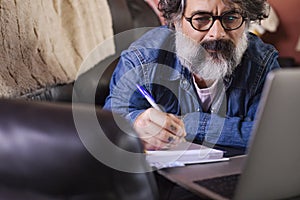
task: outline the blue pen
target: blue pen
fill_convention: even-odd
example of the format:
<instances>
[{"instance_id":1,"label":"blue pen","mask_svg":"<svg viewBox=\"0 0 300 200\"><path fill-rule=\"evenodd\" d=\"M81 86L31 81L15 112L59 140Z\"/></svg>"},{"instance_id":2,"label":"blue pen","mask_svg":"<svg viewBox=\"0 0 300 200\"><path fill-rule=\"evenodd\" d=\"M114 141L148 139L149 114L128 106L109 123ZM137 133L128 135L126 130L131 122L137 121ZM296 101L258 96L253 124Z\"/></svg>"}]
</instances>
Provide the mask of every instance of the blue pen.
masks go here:
<instances>
[{"instance_id":1,"label":"blue pen","mask_svg":"<svg viewBox=\"0 0 300 200\"><path fill-rule=\"evenodd\" d=\"M162 111L160 108L155 102L153 98L147 91L145 88L137 84L136 85L140 92L146 99L150 104L151 106L157 110Z\"/></svg>"}]
</instances>

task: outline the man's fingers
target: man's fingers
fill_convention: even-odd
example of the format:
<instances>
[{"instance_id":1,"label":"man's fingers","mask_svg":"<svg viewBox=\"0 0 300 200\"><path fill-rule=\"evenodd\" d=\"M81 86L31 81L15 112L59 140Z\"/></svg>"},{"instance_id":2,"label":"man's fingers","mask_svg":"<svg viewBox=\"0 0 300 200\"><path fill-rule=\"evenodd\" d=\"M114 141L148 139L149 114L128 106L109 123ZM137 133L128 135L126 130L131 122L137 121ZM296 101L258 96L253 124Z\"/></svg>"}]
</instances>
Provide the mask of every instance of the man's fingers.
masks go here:
<instances>
[{"instance_id":1,"label":"man's fingers","mask_svg":"<svg viewBox=\"0 0 300 200\"><path fill-rule=\"evenodd\" d=\"M176 136L167 130L163 129L162 129L160 133L155 136L158 139L167 144L170 143L178 143L180 141L180 137Z\"/></svg>"},{"instance_id":2,"label":"man's fingers","mask_svg":"<svg viewBox=\"0 0 300 200\"><path fill-rule=\"evenodd\" d=\"M154 110L156 109L151 109L150 111L149 109L149 114L150 120L167 130L171 132L173 134L177 136L182 137L186 135L184 128L184 126L182 120L171 114L167 114L160 111Z\"/></svg>"},{"instance_id":3,"label":"man's fingers","mask_svg":"<svg viewBox=\"0 0 300 200\"><path fill-rule=\"evenodd\" d=\"M159 134L162 130L163 128L152 122L151 120L147 119L137 119L135 125L134 123L134 127L139 134L140 138L145 139L152 137L154 137Z\"/></svg>"},{"instance_id":4,"label":"man's fingers","mask_svg":"<svg viewBox=\"0 0 300 200\"><path fill-rule=\"evenodd\" d=\"M148 108L149 114L149 119L153 122L157 124L162 127L163 127L164 124L166 120L167 116L167 114L165 113L152 108L150 108L149 110Z\"/></svg>"},{"instance_id":5,"label":"man's fingers","mask_svg":"<svg viewBox=\"0 0 300 200\"><path fill-rule=\"evenodd\" d=\"M158 148L159 147L161 148L171 143L173 144L177 144L181 142L181 138L173 134L169 131L160 127L156 124L150 121L148 125L143 128L142 131L139 131L139 136L142 140L146 141L152 145Z\"/></svg>"},{"instance_id":6,"label":"man's fingers","mask_svg":"<svg viewBox=\"0 0 300 200\"><path fill-rule=\"evenodd\" d=\"M145 111L139 116L137 118L134 124L134 127L144 144L146 149L156 149L169 148L180 143L186 134L184 128L183 121L178 118L174 115L161 112L152 108L150 108Z\"/></svg>"},{"instance_id":7,"label":"man's fingers","mask_svg":"<svg viewBox=\"0 0 300 200\"><path fill-rule=\"evenodd\" d=\"M166 142L160 139L161 138L151 137L153 138L148 138L144 140L143 140L145 148L148 150L154 150L163 149L167 149L177 145L177 143L175 141L171 143L170 142ZM179 141L182 139L177 140Z\"/></svg>"},{"instance_id":8,"label":"man's fingers","mask_svg":"<svg viewBox=\"0 0 300 200\"><path fill-rule=\"evenodd\" d=\"M168 144L165 143L160 140L158 140L155 138L148 138L148 139L143 141L144 143L144 145L145 149L150 150L156 150L163 149L169 146L168 145Z\"/></svg>"}]
</instances>

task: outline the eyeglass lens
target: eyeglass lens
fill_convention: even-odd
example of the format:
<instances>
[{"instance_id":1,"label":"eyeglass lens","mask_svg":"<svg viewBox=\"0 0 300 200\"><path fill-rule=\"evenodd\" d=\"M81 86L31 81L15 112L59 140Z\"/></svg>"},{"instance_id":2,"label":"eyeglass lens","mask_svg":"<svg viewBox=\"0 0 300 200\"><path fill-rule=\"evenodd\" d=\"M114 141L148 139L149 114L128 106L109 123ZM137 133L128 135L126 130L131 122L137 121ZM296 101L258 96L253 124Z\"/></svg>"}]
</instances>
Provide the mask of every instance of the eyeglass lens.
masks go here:
<instances>
[{"instance_id":1,"label":"eyeglass lens","mask_svg":"<svg viewBox=\"0 0 300 200\"><path fill-rule=\"evenodd\" d=\"M194 29L201 31L204 31L210 29L216 19L219 19L224 29L229 30L233 30L238 28L242 25L243 21L243 16L242 18L241 14L234 12L230 13L227 13L221 16L213 16L209 14L205 13L206 14L197 14L193 15L190 22Z\"/></svg>"}]
</instances>

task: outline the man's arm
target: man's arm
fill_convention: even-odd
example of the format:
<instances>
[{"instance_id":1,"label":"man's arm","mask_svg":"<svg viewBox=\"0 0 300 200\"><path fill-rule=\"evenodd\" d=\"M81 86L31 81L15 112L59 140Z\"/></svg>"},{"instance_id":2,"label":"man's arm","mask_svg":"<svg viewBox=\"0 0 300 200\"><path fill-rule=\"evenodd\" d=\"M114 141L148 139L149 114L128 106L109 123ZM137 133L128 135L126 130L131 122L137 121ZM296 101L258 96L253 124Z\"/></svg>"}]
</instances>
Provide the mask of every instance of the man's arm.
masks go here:
<instances>
[{"instance_id":1,"label":"man's arm","mask_svg":"<svg viewBox=\"0 0 300 200\"><path fill-rule=\"evenodd\" d=\"M123 115L132 125L134 127L140 138L143 142L146 149L159 149L171 147L181 142L186 135L183 121L175 115L155 110L151 106L147 101L138 91L136 84L143 85L146 80L142 66L136 66L136 57L131 54L124 53L120 60L112 77L110 84L110 94L107 99L104 108Z\"/></svg>"},{"instance_id":2,"label":"man's arm","mask_svg":"<svg viewBox=\"0 0 300 200\"><path fill-rule=\"evenodd\" d=\"M227 146L246 147L251 133L254 122L253 120L243 119L239 117L222 117L217 114L212 114L201 112L195 112L186 114L183 118L187 134L187 139L193 141L193 140L205 143L206 142L210 144L215 144ZM197 126L194 125L197 124Z\"/></svg>"}]
</instances>

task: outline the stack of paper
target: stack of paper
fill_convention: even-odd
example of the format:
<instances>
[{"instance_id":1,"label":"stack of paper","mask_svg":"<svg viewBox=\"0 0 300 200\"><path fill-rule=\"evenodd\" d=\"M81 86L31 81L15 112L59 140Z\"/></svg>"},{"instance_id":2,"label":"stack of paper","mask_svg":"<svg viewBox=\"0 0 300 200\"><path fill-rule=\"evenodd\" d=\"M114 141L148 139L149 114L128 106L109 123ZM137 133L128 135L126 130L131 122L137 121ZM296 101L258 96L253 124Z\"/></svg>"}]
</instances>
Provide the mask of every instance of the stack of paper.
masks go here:
<instances>
[{"instance_id":1,"label":"stack of paper","mask_svg":"<svg viewBox=\"0 0 300 200\"><path fill-rule=\"evenodd\" d=\"M179 166L183 166L186 164L204 163L211 162L224 161L229 159L227 158L223 158L223 151L214 149L208 147L187 142L184 142L174 148L166 150L147 151L146 158L149 163L152 167L159 168L174 167Z\"/></svg>"}]
</instances>

